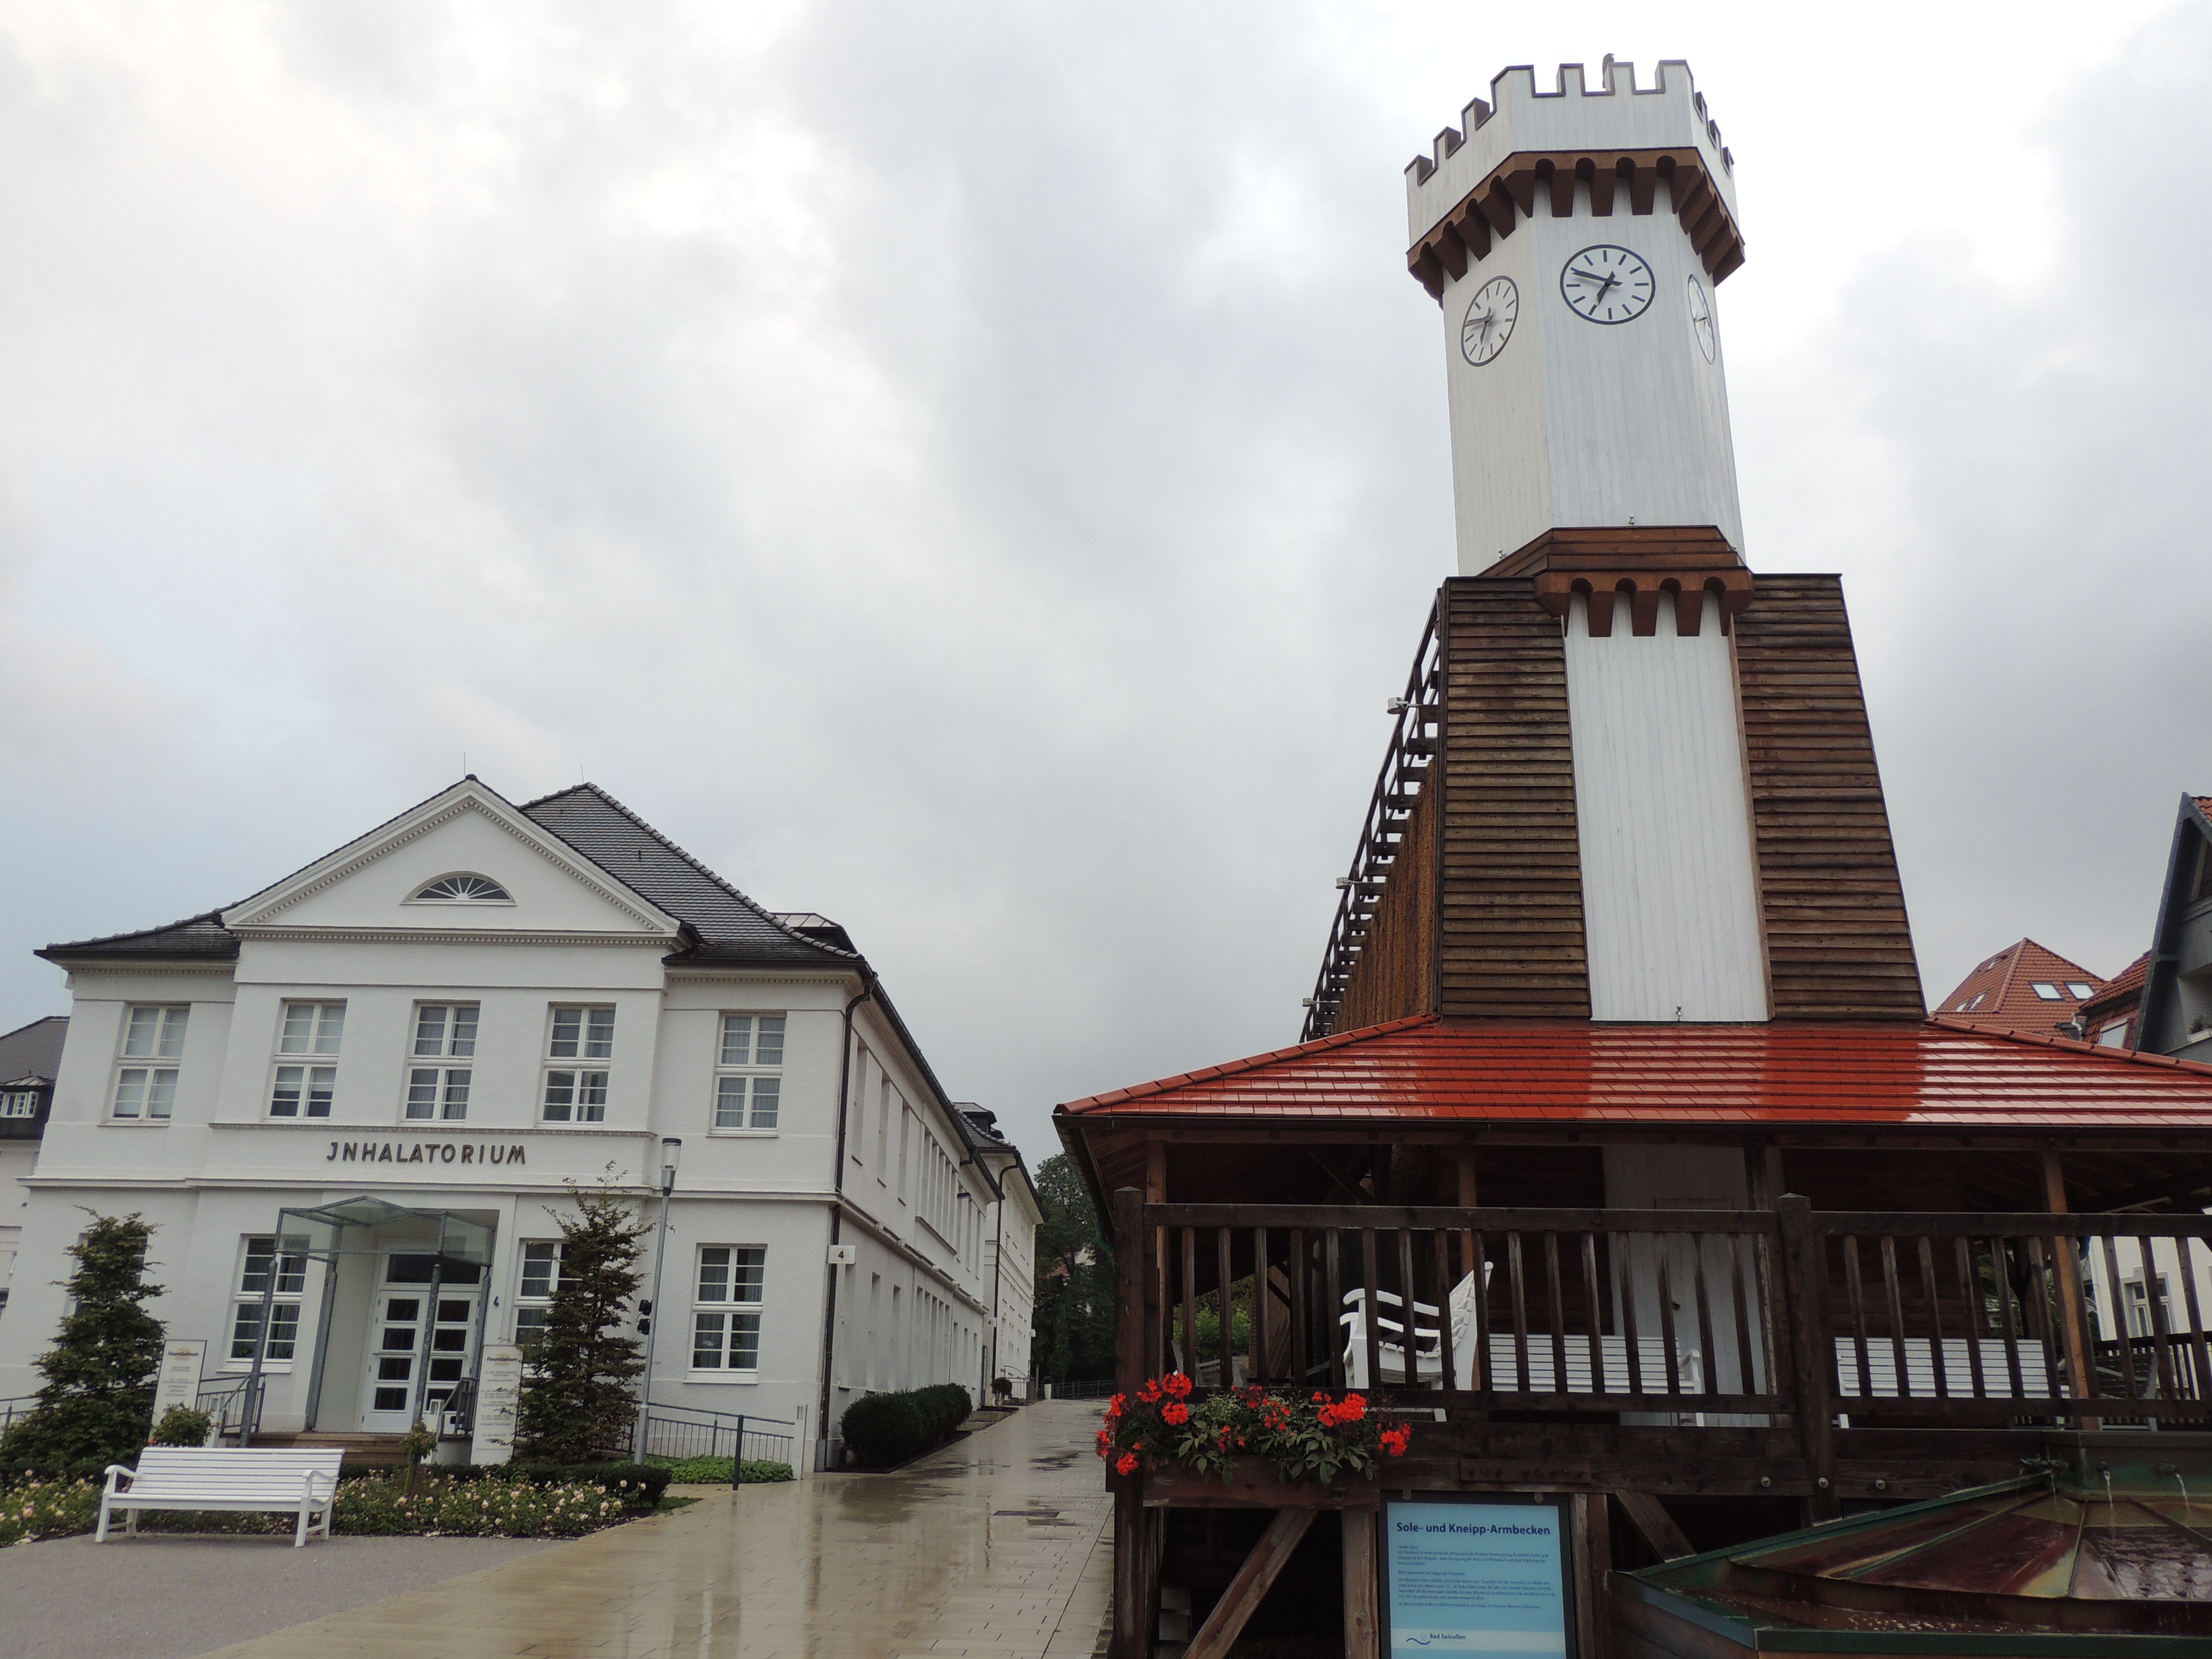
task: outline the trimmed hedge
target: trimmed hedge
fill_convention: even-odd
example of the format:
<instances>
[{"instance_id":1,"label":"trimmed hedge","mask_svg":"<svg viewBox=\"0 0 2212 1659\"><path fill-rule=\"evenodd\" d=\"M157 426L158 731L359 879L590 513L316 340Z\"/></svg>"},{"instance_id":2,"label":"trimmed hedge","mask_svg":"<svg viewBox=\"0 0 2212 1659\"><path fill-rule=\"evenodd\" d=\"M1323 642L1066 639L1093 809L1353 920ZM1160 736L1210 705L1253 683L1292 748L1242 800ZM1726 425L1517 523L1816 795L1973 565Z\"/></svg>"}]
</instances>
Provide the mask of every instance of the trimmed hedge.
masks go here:
<instances>
[{"instance_id":1,"label":"trimmed hedge","mask_svg":"<svg viewBox=\"0 0 2212 1659\"><path fill-rule=\"evenodd\" d=\"M654 1467L666 1470L672 1484L732 1484L733 1462L728 1457L699 1456L679 1460L654 1460ZM738 1484L765 1484L788 1481L796 1478L790 1464L782 1461L748 1459L744 1461Z\"/></svg>"},{"instance_id":2,"label":"trimmed hedge","mask_svg":"<svg viewBox=\"0 0 2212 1659\"><path fill-rule=\"evenodd\" d=\"M846 1448L859 1462L880 1468L899 1463L944 1441L973 1411L972 1401L963 1385L947 1383L914 1390L867 1395L848 1407L841 1421L841 1433Z\"/></svg>"}]
</instances>

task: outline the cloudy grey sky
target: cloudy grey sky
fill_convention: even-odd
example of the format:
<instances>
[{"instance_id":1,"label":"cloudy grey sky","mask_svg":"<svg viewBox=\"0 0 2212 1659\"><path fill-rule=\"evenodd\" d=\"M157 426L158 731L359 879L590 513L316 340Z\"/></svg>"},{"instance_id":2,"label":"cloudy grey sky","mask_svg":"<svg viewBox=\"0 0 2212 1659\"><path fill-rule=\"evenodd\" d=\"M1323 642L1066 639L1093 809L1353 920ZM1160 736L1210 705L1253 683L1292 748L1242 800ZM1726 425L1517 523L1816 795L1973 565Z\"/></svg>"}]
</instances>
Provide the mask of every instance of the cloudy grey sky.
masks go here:
<instances>
[{"instance_id":1,"label":"cloudy grey sky","mask_svg":"<svg viewBox=\"0 0 2212 1659\"><path fill-rule=\"evenodd\" d=\"M1403 270L1402 165L1506 64L1688 58L1735 155L1750 261L1720 292L1753 562L1844 573L1929 991L2024 933L2107 974L2143 946L2179 792L2212 787L2205 513L2212 236L2192 159L2212 152L2212 8L2113 0L2101 6L1441 4L641 3L0 4L0 1030L67 1004L37 944L152 924L240 896L471 769L518 800L590 775L765 903L836 915L872 957L949 1087L998 1108L1034 1158L1049 1152L1052 1102L1292 1041L1395 690L1452 545L1438 313Z\"/></svg>"}]
</instances>

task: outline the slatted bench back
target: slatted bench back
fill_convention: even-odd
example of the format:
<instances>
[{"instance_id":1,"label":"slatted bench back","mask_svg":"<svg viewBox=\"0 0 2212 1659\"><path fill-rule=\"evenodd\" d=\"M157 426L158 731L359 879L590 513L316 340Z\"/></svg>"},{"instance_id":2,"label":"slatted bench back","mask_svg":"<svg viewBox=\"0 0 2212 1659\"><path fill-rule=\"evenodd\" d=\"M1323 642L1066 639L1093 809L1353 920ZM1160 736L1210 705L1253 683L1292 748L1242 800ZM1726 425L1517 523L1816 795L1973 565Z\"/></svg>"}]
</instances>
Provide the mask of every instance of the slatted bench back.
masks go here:
<instances>
[{"instance_id":1,"label":"slatted bench back","mask_svg":"<svg viewBox=\"0 0 2212 1659\"><path fill-rule=\"evenodd\" d=\"M327 1495L337 1478L343 1455L342 1449L149 1448L143 1454L123 1502L132 1506L152 1506L162 1498L243 1507L260 1502L289 1509L299 1504L307 1475L319 1474L318 1497Z\"/></svg>"}]
</instances>

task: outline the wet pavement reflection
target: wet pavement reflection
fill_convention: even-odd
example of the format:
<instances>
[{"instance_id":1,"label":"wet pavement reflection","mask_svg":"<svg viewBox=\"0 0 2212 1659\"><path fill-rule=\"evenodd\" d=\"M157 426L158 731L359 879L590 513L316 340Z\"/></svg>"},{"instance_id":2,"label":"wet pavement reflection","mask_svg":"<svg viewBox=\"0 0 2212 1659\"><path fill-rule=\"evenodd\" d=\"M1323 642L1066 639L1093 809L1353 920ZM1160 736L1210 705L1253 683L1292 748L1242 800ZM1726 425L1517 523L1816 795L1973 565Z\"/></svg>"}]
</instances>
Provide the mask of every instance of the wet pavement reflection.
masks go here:
<instances>
[{"instance_id":1,"label":"wet pavement reflection","mask_svg":"<svg viewBox=\"0 0 2212 1659\"><path fill-rule=\"evenodd\" d=\"M508 1565L337 1614L222 1650L225 1659L550 1659L574 1655L618 1659L901 1659L902 1656L989 1655L1003 1659L1090 1659L1106 1610L1110 1586L1110 1501L1089 1447L1099 1419L1095 1404L1037 1404L893 1474L825 1476L784 1486L692 1489L703 1501L679 1512L622 1527Z\"/></svg>"}]
</instances>

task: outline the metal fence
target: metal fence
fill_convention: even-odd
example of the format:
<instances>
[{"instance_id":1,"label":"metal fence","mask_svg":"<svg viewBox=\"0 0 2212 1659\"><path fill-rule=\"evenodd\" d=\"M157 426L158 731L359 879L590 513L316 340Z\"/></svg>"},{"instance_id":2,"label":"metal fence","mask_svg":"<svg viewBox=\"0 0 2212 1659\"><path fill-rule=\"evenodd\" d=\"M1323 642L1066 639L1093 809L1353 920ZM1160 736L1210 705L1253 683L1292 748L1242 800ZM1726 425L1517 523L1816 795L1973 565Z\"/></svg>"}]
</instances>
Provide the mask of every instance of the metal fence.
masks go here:
<instances>
[{"instance_id":1,"label":"metal fence","mask_svg":"<svg viewBox=\"0 0 2212 1659\"><path fill-rule=\"evenodd\" d=\"M645 1409L647 1455L678 1460L726 1456L779 1462L797 1467L794 1460L796 1426L793 1422L757 1416L653 1403Z\"/></svg>"},{"instance_id":2,"label":"metal fence","mask_svg":"<svg viewBox=\"0 0 2212 1659\"><path fill-rule=\"evenodd\" d=\"M0 1437L3 1437L11 1426L18 1420L29 1414L37 1404L37 1396L21 1396L0 1400Z\"/></svg>"},{"instance_id":3,"label":"metal fence","mask_svg":"<svg viewBox=\"0 0 2212 1659\"><path fill-rule=\"evenodd\" d=\"M196 1396L196 1407L213 1419L209 1444L240 1439L242 1428L248 1437L260 1430L263 1403L266 1390L266 1378L261 1379L258 1389L252 1377L242 1376L211 1384L204 1382Z\"/></svg>"}]
</instances>

